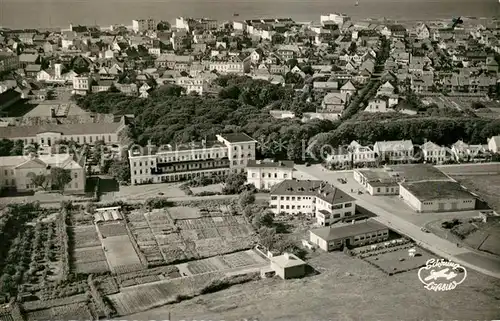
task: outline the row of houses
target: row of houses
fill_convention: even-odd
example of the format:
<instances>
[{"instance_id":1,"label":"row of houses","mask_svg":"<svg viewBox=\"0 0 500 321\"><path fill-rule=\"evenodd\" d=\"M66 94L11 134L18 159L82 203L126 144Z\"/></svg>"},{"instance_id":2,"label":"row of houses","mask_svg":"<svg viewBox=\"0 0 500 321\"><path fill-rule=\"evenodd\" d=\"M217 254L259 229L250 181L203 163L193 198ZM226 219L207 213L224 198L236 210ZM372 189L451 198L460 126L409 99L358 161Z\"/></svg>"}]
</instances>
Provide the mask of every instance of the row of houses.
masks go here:
<instances>
[{"instance_id":1,"label":"row of houses","mask_svg":"<svg viewBox=\"0 0 500 321\"><path fill-rule=\"evenodd\" d=\"M500 136L494 136L488 139L487 144L468 144L460 140L455 143L450 147L441 146L432 142L428 141L419 146L414 145L411 140L389 141L378 141L372 146L362 146L358 142L354 141L347 146L341 146L331 151L327 156L325 160L328 165L350 165L373 164L379 161L394 163L421 161L428 163L439 164L449 161L469 161L483 157L489 153L499 154L500 150Z\"/></svg>"}]
</instances>

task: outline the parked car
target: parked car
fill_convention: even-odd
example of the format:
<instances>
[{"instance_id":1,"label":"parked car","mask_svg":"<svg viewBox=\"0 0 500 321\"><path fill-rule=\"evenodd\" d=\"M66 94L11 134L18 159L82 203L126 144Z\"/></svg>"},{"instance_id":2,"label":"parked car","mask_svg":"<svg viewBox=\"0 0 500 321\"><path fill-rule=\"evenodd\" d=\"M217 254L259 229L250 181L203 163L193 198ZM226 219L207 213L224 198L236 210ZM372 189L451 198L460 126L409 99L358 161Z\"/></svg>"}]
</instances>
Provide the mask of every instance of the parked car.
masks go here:
<instances>
[{"instance_id":1,"label":"parked car","mask_svg":"<svg viewBox=\"0 0 500 321\"><path fill-rule=\"evenodd\" d=\"M305 166L308 167L312 165L308 162L306 162Z\"/></svg>"},{"instance_id":2,"label":"parked car","mask_svg":"<svg viewBox=\"0 0 500 321\"><path fill-rule=\"evenodd\" d=\"M422 227L421 230L422 231L426 233L430 233L430 231L424 227Z\"/></svg>"}]
</instances>

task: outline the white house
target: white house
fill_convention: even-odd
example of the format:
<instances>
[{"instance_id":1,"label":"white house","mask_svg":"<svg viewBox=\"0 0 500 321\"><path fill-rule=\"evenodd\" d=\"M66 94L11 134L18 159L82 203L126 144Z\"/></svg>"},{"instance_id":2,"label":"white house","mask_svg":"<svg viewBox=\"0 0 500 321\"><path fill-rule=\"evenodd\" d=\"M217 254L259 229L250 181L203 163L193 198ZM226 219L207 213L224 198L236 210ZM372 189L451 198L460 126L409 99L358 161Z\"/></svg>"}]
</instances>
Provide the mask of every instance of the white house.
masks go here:
<instances>
[{"instance_id":1,"label":"white house","mask_svg":"<svg viewBox=\"0 0 500 321\"><path fill-rule=\"evenodd\" d=\"M426 141L421 147L421 150L423 154L423 158L426 163L442 164L445 161L449 159L447 150L448 150L446 147L440 146L430 141Z\"/></svg>"},{"instance_id":2,"label":"white house","mask_svg":"<svg viewBox=\"0 0 500 321\"><path fill-rule=\"evenodd\" d=\"M373 98L375 99L370 99L367 106L364 111L366 112L375 113L385 113L389 111L387 108L387 101L383 99L379 98Z\"/></svg>"},{"instance_id":3,"label":"white house","mask_svg":"<svg viewBox=\"0 0 500 321\"><path fill-rule=\"evenodd\" d=\"M292 161L281 161L259 160L249 160L246 168L247 174L247 183L252 184L258 189L269 189L273 186L287 179L291 179L293 174L294 162Z\"/></svg>"},{"instance_id":4,"label":"white house","mask_svg":"<svg viewBox=\"0 0 500 321\"><path fill-rule=\"evenodd\" d=\"M414 149L413 144L411 140L401 140L399 141L377 141L374 146L374 150L378 157L382 160L392 162L407 162L413 160L414 153Z\"/></svg>"},{"instance_id":5,"label":"white house","mask_svg":"<svg viewBox=\"0 0 500 321\"><path fill-rule=\"evenodd\" d=\"M277 214L281 213L292 214L302 213L312 215L316 218L318 224L325 226L330 225L347 217L355 215L355 199L331 185L322 181L316 180L284 180L284 181L272 187L270 194L270 208L273 213Z\"/></svg>"},{"instance_id":6,"label":"white house","mask_svg":"<svg viewBox=\"0 0 500 321\"><path fill-rule=\"evenodd\" d=\"M500 153L500 135L496 135L498 136L492 136L492 137L488 139L488 150L491 152L496 153Z\"/></svg>"}]
</instances>

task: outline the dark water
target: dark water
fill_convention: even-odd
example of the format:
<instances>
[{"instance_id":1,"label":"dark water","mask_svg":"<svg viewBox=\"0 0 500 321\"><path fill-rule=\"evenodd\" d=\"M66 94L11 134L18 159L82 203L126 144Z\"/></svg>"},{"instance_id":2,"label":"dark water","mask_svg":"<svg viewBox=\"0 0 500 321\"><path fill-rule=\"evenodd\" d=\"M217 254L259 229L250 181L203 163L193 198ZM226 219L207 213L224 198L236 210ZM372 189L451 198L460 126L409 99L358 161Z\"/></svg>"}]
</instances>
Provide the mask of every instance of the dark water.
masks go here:
<instances>
[{"instance_id":1,"label":"dark water","mask_svg":"<svg viewBox=\"0 0 500 321\"><path fill-rule=\"evenodd\" d=\"M240 19L272 16L291 17L298 21L318 21L320 14L325 14L331 12L344 12L356 19L386 17L395 19L418 20L449 18L456 15L483 17L498 17L500 13L500 3L496 0L359 0L359 6L354 6L356 0L196 0L0 0L0 26L15 28L40 27L67 27L70 22L77 24L92 24L107 25L120 23L130 25L133 18L148 18L163 19L171 21L177 16L209 17L221 20L233 20L233 13L239 13Z\"/></svg>"}]
</instances>

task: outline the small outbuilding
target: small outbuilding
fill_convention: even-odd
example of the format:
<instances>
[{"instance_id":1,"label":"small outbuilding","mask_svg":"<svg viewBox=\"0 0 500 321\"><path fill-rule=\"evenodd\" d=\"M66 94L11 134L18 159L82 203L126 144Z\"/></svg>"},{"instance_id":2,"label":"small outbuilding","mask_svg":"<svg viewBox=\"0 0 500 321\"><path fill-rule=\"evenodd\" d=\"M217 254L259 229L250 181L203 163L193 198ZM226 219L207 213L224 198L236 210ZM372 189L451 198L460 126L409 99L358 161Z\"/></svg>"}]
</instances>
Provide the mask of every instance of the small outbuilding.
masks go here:
<instances>
[{"instance_id":1,"label":"small outbuilding","mask_svg":"<svg viewBox=\"0 0 500 321\"><path fill-rule=\"evenodd\" d=\"M271 269L275 271L276 275L280 276L283 279L299 278L304 276L306 272L306 262L302 260L295 255L290 253L285 253L279 256L274 256L270 258L271 262Z\"/></svg>"}]
</instances>

